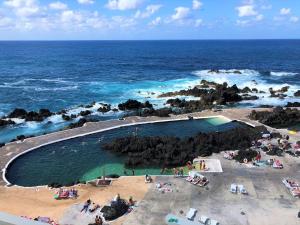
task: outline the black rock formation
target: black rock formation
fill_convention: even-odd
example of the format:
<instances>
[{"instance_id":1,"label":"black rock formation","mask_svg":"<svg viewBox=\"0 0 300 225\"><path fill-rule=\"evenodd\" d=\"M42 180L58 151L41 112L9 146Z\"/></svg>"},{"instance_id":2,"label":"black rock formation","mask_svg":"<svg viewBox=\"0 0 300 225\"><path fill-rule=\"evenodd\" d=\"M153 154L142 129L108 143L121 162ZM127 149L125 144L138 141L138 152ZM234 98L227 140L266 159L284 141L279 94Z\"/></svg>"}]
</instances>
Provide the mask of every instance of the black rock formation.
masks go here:
<instances>
[{"instance_id":1,"label":"black rock formation","mask_svg":"<svg viewBox=\"0 0 300 225\"><path fill-rule=\"evenodd\" d=\"M153 108L153 105L149 103L149 101L144 102L146 103L142 103L136 100L135 100L130 99L125 102L126 103L121 103L118 105L118 109L123 111L130 110L137 110L145 108Z\"/></svg>"},{"instance_id":2,"label":"black rock formation","mask_svg":"<svg viewBox=\"0 0 300 225\"><path fill-rule=\"evenodd\" d=\"M244 150L239 150L237 155L233 158L237 161L241 163L243 163L245 159L247 159L249 163L253 158L255 158L257 155L257 151L256 151L249 149L242 149Z\"/></svg>"},{"instance_id":3,"label":"black rock formation","mask_svg":"<svg viewBox=\"0 0 300 225\"><path fill-rule=\"evenodd\" d=\"M91 114L91 111L87 110L83 111L82 111L78 114L81 116L87 116Z\"/></svg>"},{"instance_id":4,"label":"black rock formation","mask_svg":"<svg viewBox=\"0 0 300 225\"><path fill-rule=\"evenodd\" d=\"M99 112L106 113L110 111L111 111L111 105L107 104L102 104L104 105L96 110Z\"/></svg>"},{"instance_id":5,"label":"black rock formation","mask_svg":"<svg viewBox=\"0 0 300 225\"><path fill-rule=\"evenodd\" d=\"M166 167L183 166L188 162L199 156L208 156L214 153L218 153L225 150L236 149L242 150L251 146L251 142L260 138L261 136L261 131L267 130L263 127L252 128L247 126L243 126L223 132L201 133L192 137L182 139L175 137L140 137L132 136L119 138L115 139L109 143L104 143L102 148L126 156L126 166L131 167L142 165L143 166L157 166Z\"/></svg>"},{"instance_id":6,"label":"black rock formation","mask_svg":"<svg viewBox=\"0 0 300 225\"><path fill-rule=\"evenodd\" d=\"M284 107L300 107L300 102L288 102L286 106Z\"/></svg>"},{"instance_id":7,"label":"black rock formation","mask_svg":"<svg viewBox=\"0 0 300 225\"><path fill-rule=\"evenodd\" d=\"M284 109L281 107L277 107L272 110L274 111L257 111L253 110L249 116L250 119L257 120L262 123L276 128L286 128L290 126L295 124L300 123L300 111L296 109L294 109L288 108Z\"/></svg>"},{"instance_id":8,"label":"black rock formation","mask_svg":"<svg viewBox=\"0 0 300 225\"><path fill-rule=\"evenodd\" d=\"M79 127L82 127L87 121L88 123L88 120L84 118L82 118L77 122L69 124L70 125L66 128L71 129Z\"/></svg>"},{"instance_id":9,"label":"black rock formation","mask_svg":"<svg viewBox=\"0 0 300 225\"><path fill-rule=\"evenodd\" d=\"M25 118L27 114L27 111L23 109L17 108L12 111L14 112L11 112L8 116L8 118Z\"/></svg>"},{"instance_id":10,"label":"black rock formation","mask_svg":"<svg viewBox=\"0 0 300 225\"><path fill-rule=\"evenodd\" d=\"M101 210L102 214L103 212L103 217L108 221L114 220L125 214L128 211L129 207L126 201L122 199L118 199L120 200L114 201L112 202L110 206L104 206Z\"/></svg>"},{"instance_id":11,"label":"black rock formation","mask_svg":"<svg viewBox=\"0 0 300 225\"><path fill-rule=\"evenodd\" d=\"M15 123L15 122L11 120L6 120L0 119L0 128L1 126L14 125Z\"/></svg>"},{"instance_id":12,"label":"black rock formation","mask_svg":"<svg viewBox=\"0 0 300 225\"><path fill-rule=\"evenodd\" d=\"M26 110L18 108L15 108L8 116L8 118L19 118L24 119L27 121L42 121L46 118L52 115L53 115L53 113L49 111L51 110L45 109L40 109L39 112L32 111L28 112Z\"/></svg>"},{"instance_id":13,"label":"black rock formation","mask_svg":"<svg viewBox=\"0 0 300 225\"><path fill-rule=\"evenodd\" d=\"M65 114L62 114L62 116L63 120L68 121L72 120L71 119L71 117Z\"/></svg>"}]
</instances>

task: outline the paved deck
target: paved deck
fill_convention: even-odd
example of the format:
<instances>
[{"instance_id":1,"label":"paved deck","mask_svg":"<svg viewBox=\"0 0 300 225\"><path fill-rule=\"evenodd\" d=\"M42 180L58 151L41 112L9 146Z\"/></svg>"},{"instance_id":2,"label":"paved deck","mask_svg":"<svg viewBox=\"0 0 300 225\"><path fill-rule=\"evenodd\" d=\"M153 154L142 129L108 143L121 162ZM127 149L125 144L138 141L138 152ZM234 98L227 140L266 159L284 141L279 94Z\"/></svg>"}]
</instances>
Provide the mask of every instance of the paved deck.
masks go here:
<instances>
[{"instance_id":1,"label":"paved deck","mask_svg":"<svg viewBox=\"0 0 300 225\"><path fill-rule=\"evenodd\" d=\"M286 167L282 170L278 170L270 168L248 168L233 161L223 159L221 154L216 154L208 158L220 158L224 172L222 173L209 173L205 174L209 181L208 187L201 187L193 185L181 178L165 177L156 177L156 182L170 183L174 192L162 194L155 189L155 183L151 184L150 188L144 199L140 202L138 207L129 215L123 225L150 225L165 224L165 216L170 213L183 218L191 207L198 210L197 214L194 220L198 224L198 219L204 215L210 218L218 221L223 225L258 225L285 224L294 225L299 224L300 219L297 216L300 205L299 199L292 197L281 181L283 177L292 177L300 181L300 164L299 159L287 156L281 159ZM243 184L250 195L233 194L229 191L231 183Z\"/></svg>"},{"instance_id":2,"label":"paved deck","mask_svg":"<svg viewBox=\"0 0 300 225\"><path fill-rule=\"evenodd\" d=\"M223 116L227 117L228 119L240 121L248 124L254 126L262 126L259 122L250 120L247 116L251 111L253 109L227 109L222 111L216 112L209 110L188 114L173 116L165 118L159 117L129 117L124 120L114 120L97 122L87 123L82 127L78 128L61 131L26 139L22 142L16 142L10 143L0 149L1 154L0 157L0 164L1 172L0 185L7 185L3 178L3 173L4 169L8 163L20 154L24 153L33 149L49 144L68 139L80 136L89 135L87 134L95 133L118 127L144 123L159 122L174 120L187 119L188 115L198 118L202 117ZM267 110L265 109L254 109L257 110Z\"/></svg>"}]
</instances>

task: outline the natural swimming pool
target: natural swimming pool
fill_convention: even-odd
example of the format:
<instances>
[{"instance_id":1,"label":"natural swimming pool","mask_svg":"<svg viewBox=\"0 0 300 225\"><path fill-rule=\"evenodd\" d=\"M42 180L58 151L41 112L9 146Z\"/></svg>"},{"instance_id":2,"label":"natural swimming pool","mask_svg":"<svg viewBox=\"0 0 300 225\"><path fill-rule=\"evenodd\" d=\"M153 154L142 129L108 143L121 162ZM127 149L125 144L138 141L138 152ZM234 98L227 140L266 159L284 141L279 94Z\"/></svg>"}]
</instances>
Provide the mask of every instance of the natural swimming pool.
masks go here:
<instances>
[{"instance_id":1,"label":"natural swimming pool","mask_svg":"<svg viewBox=\"0 0 300 225\"><path fill-rule=\"evenodd\" d=\"M23 186L33 186L44 185L52 183L68 184L77 181L84 181L91 180L103 175L115 174L124 175L124 170L131 176L131 169L125 168L124 163L124 157L115 154L104 150L100 147L103 143L108 142L118 137L131 135L148 136L175 136L180 138L193 136L200 132L211 132L228 130L242 125L237 122L232 122L222 117L216 117L203 119L154 123L124 127L98 133L90 135L67 140L44 146L23 155L14 160L9 166L7 171L6 178L10 183ZM142 175L147 174L156 175L160 174L161 168L134 168L135 175Z\"/></svg>"}]
</instances>

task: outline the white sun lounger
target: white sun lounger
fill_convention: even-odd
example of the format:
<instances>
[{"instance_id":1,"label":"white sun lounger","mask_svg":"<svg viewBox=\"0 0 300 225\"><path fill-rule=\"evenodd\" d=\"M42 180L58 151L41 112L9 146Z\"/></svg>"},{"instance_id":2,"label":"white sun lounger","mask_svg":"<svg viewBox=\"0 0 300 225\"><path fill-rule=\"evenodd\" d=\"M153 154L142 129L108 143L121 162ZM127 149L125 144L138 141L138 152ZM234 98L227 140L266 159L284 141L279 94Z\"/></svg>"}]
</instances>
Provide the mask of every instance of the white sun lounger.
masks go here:
<instances>
[{"instance_id":1,"label":"white sun lounger","mask_svg":"<svg viewBox=\"0 0 300 225\"><path fill-rule=\"evenodd\" d=\"M201 216L199 220L200 223L206 225L208 225L210 220L207 216Z\"/></svg>"},{"instance_id":2,"label":"white sun lounger","mask_svg":"<svg viewBox=\"0 0 300 225\"><path fill-rule=\"evenodd\" d=\"M248 193L244 187L243 185L238 185L238 189L241 194L248 194Z\"/></svg>"},{"instance_id":3,"label":"white sun lounger","mask_svg":"<svg viewBox=\"0 0 300 225\"><path fill-rule=\"evenodd\" d=\"M215 220L211 220L210 223L210 225L220 225L220 223L219 222Z\"/></svg>"},{"instance_id":4,"label":"white sun lounger","mask_svg":"<svg viewBox=\"0 0 300 225\"><path fill-rule=\"evenodd\" d=\"M237 189L238 189L236 184L231 184L230 191L230 192L235 193L237 193Z\"/></svg>"},{"instance_id":5,"label":"white sun lounger","mask_svg":"<svg viewBox=\"0 0 300 225\"><path fill-rule=\"evenodd\" d=\"M179 217L175 215L171 214L168 214L165 218L165 220L166 224L171 225L199 225L199 222L197 221L191 221L185 218Z\"/></svg>"},{"instance_id":6,"label":"white sun lounger","mask_svg":"<svg viewBox=\"0 0 300 225\"><path fill-rule=\"evenodd\" d=\"M197 212L197 210L193 208L190 208L186 215L186 218L190 220L194 220L193 219L195 216Z\"/></svg>"}]
</instances>

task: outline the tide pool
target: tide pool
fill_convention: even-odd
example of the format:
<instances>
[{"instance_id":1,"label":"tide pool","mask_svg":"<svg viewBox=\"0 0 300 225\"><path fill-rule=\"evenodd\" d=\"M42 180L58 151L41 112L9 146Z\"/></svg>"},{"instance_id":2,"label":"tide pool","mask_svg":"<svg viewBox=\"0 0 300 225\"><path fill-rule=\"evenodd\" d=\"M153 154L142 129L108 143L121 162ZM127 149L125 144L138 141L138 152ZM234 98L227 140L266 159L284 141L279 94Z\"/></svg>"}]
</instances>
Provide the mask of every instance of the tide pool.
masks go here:
<instances>
[{"instance_id":1,"label":"tide pool","mask_svg":"<svg viewBox=\"0 0 300 225\"><path fill-rule=\"evenodd\" d=\"M200 132L212 132L228 130L242 125L236 122L231 122L220 116L215 118L211 118L196 120L165 122L125 127L77 138L72 139L48 145L32 151L21 156L11 163L7 171L6 179L13 184L24 186L31 186L44 185L52 183L68 184L74 182L91 180L103 175L117 174L120 175L132 175L132 169L134 169L135 175L145 175L143 174L157 175L161 173L161 168L126 168L124 164L125 157L102 149L102 144L109 142L116 138L132 135L145 136L175 136L181 138L193 136ZM172 171L166 171L167 175Z\"/></svg>"}]
</instances>

